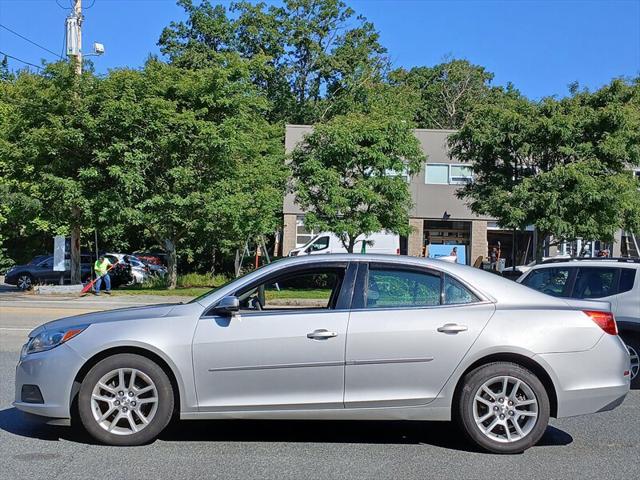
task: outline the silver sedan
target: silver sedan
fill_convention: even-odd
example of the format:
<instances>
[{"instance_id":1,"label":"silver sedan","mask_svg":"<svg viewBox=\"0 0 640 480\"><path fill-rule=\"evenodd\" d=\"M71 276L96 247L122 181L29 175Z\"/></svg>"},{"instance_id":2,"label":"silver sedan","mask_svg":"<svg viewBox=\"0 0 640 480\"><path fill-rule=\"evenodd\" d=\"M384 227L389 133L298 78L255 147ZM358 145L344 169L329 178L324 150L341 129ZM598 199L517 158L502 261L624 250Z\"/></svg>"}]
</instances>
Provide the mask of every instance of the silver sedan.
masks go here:
<instances>
[{"instance_id":1,"label":"silver sedan","mask_svg":"<svg viewBox=\"0 0 640 480\"><path fill-rule=\"evenodd\" d=\"M172 419L285 419L456 420L470 440L489 452L518 453L537 443L551 418L609 411L621 403L629 389L629 355L617 334L616 323L606 303L554 298L480 270L455 264L408 257L365 255L329 255L285 259L253 272L188 303L132 308L70 317L45 324L30 332L16 369L16 408L59 421L76 417L96 440L112 445L136 445L154 440Z\"/></svg>"}]
</instances>

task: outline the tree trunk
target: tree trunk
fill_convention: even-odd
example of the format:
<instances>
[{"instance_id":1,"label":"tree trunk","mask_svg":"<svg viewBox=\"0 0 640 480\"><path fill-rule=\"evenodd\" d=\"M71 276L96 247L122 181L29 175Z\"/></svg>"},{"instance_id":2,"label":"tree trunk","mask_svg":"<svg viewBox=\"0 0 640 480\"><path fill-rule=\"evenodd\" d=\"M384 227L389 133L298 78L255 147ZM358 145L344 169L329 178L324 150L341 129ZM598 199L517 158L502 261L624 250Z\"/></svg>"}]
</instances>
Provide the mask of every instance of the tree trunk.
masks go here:
<instances>
[{"instance_id":1,"label":"tree trunk","mask_svg":"<svg viewBox=\"0 0 640 480\"><path fill-rule=\"evenodd\" d=\"M240 272L241 265L240 250L236 249L235 253L234 266L234 271L236 279L239 276Z\"/></svg>"},{"instance_id":2,"label":"tree trunk","mask_svg":"<svg viewBox=\"0 0 640 480\"><path fill-rule=\"evenodd\" d=\"M210 272L212 276L215 275L216 269L216 255L217 251L216 247L213 247L211 253L211 265Z\"/></svg>"},{"instance_id":3,"label":"tree trunk","mask_svg":"<svg viewBox=\"0 0 640 480\"><path fill-rule=\"evenodd\" d=\"M346 245L348 253L353 253L354 245L355 245L355 241L357 237L350 237L347 245Z\"/></svg>"},{"instance_id":4,"label":"tree trunk","mask_svg":"<svg viewBox=\"0 0 640 480\"><path fill-rule=\"evenodd\" d=\"M81 236L81 230L80 225L77 224L72 226L71 233L71 241L70 264L70 283L73 285L82 283L81 272L81 250L80 246Z\"/></svg>"},{"instance_id":5,"label":"tree trunk","mask_svg":"<svg viewBox=\"0 0 640 480\"><path fill-rule=\"evenodd\" d=\"M176 252L175 243L169 239L164 239L164 248L167 254L168 268L167 276L169 281L168 286L169 289L175 289L177 284L177 256Z\"/></svg>"}]
</instances>

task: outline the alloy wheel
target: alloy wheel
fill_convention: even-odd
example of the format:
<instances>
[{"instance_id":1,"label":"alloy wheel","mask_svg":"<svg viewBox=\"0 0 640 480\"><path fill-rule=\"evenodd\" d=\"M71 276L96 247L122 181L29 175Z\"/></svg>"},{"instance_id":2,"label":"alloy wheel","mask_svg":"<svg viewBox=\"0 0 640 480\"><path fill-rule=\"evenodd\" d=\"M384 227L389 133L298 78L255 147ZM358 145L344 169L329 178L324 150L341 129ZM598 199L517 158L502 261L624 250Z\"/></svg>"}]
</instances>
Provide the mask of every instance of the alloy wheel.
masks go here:
<instances>
[{"instance_id":1,"label":"alloy wheel","mask_svg":"<svg viewBox=\"0 0 640 480\"><path fill-rule=\"evenodd\" d=\"M144 429L152 420L158 410L158 394L157 387L148 375L138 369L130 368L120 368L111 371L105 375L98 381L93 389L91 397L91 409L94 418L100 427L110 433L118 435L131 435Z\"/></svg>"},{"instance_id":2,"label":"alloy wheel","mask_svg":"<svg viewBox=\"0 0 640 480\"><path fill-rule=\"evenodd\" d=\"M24 290L28 290L31 288L32 284L32 280L30 276L26 274L20 276L17 281L17 285L19 289Z\"/></svg>"},{"instance_id":3,"label":"alloy wheel","mask_svg":"<svg viewBox=\"0 0 640 480\"><path fill-rule=\"evenodd\" d=\"M639 354L631 345L627 344L626 346L628 350L630 357L630 380L634 380L638 374L640 370L640 361Z\"/></svg>"},{"instance_id":4,"label":"alloy wheel","mask_svg":"<svg viewBox=\"0 0 640 480\"><path fill-rule=\"evenodd\" d=\"M516 442L527 436L533 429L536 423L538 415L538 401L531 387L520 379L510 376L497 376L486 381L476 392L473 402L473 417L480 431L487 437L495 441L506 443Z\"/></svg>"}]
</instances>

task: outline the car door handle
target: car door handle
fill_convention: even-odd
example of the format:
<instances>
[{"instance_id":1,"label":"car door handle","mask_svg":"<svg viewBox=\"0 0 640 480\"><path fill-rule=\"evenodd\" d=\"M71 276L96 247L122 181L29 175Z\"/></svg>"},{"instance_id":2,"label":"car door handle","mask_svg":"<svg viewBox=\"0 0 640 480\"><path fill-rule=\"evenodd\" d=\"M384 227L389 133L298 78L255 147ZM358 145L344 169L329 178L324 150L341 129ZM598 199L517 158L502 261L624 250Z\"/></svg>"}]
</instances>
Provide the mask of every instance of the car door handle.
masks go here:
<instances>
[{"instance_id":1,"label":"car door handle","mask_svg":"<svg viewBox=\"0 0 640 480\"><path fill-rule=\"evenodd\" d=\"M441 333L455 334L469 330L468 329L468 327L464 325L460 325L451 323L442 326L437 329L437 331Z\"/></svg>"},{"instance_id":2,"label":"car door handle","mask_svg":"<svg viewBox=\"0 0 640 480\"><path fill-rule=\"evenodd\" d=\"M325 329L319 329L307 334L307 338L316 340L320 340L332 338L337 336L337 333L329 331Z\"/></svg>"}]
</instances>

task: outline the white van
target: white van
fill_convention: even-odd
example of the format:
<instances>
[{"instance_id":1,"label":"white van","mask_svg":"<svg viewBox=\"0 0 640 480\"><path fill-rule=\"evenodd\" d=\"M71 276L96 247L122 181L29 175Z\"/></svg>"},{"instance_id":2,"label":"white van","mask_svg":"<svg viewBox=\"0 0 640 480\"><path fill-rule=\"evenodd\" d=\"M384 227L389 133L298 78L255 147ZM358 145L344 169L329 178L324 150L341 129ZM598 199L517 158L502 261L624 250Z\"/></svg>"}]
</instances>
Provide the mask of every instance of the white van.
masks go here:
<instances>
[{"instance_id":1,"label":"white van","mask_svg":"<svg viewBox=\"0 0 640 480\"><path fill-rule=\"evenodd\" d=\"M362 250L362 241L366 242L365 252L373 254L383 254L400 255L400 238L398 235L384 232L380 232L367 236L359 236L356 240L354 248L354 253L360 253ZM311 239L308 243L303 246L290 251L289 256L320 254L347 253L346 249L340 240L335 234L328 232L322 232Z\"/></svg>"}]
</instances>

